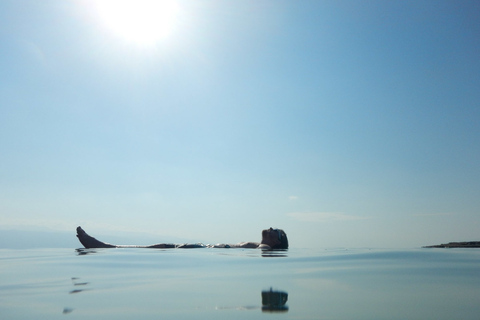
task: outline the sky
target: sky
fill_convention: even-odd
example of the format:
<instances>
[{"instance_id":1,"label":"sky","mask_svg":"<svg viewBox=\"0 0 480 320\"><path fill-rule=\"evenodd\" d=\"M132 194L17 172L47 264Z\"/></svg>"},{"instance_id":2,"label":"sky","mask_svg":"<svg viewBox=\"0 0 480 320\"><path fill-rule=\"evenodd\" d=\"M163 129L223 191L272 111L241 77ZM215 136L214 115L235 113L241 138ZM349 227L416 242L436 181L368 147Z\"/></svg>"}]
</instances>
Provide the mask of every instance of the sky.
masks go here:
<instances>
[{"instance_id":1,"label":"sky","mask_svg":"<svg viewBox=\"0 0 480 320\"><path fill-rule=\"evenodd\" d=\"M1 247L14 247L20 236L25 246L46 244L40 232L58 234L58 246L80 246L74 236L77 225L103 241L137 244L184 241L210 243L234 243L242 241L260 241L262 228L284 228L292 248L407 248L453 241L480 240L480 1L212 1L170 1L0 0L0 219Z\"/></svg>"}]
</instances>

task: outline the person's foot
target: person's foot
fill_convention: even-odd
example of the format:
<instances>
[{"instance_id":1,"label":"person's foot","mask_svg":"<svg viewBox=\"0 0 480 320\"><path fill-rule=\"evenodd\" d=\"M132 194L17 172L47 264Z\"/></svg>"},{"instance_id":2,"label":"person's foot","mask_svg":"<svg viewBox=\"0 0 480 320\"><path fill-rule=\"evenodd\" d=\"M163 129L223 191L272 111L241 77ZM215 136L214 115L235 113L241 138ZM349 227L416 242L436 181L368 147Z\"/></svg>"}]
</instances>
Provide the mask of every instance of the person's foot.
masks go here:
<instances>
[{"instance_id":1,"label":"person's foot","mask_svg":"<svg viewBox=\"0 0 480 320\"><path fill-rule=\"evenodd\" d=\"M89 235L79 226L76 230L77 232L77 236L79 240L85 248L114 248L117 246L106 243L100 241Z\"/></svg>"}]
</instances>

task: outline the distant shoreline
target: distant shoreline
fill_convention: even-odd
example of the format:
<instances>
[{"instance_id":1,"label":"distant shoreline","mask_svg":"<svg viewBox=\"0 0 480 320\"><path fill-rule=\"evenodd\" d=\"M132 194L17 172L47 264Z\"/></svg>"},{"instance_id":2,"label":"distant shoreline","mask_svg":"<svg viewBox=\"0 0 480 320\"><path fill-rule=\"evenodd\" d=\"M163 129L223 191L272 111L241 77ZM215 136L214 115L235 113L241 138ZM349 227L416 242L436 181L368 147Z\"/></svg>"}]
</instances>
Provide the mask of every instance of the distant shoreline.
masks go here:
<instances>
[{"instance_id":1,"label":"distant shoreline","mask_svg":"<svg viewBox=\"0 0 480 320\"><path fill-rule=\"evenodd\" d=\"M449 242L451 243L437 245L425 246L422 248L480 248L480 241L471 241L467 242Z\"/></svg>"}]
</instances>

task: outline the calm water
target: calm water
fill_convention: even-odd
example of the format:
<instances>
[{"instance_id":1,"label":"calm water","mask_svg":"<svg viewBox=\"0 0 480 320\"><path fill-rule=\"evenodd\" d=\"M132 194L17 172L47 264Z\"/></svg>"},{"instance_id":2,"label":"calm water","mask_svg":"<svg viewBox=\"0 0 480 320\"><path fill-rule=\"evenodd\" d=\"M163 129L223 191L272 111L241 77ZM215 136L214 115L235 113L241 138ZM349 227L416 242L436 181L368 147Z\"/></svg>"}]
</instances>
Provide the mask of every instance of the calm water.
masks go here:
<instances>
[{"instance_id":1,"label":"calm water","mask_svg":"<svg viewBox=\"0 0 480 320\"><path fill-rule=\"evenodd\" d=\"M29 250L0 250L0 319L244 319L461 319L478 319L480 315L480 249L421 249L405 251L362 250L310 250L291 249L287 252L272 252L265 254L258 250L230 249L117 249L83 250L61 249Z\"/></svg>"}]
</instances>

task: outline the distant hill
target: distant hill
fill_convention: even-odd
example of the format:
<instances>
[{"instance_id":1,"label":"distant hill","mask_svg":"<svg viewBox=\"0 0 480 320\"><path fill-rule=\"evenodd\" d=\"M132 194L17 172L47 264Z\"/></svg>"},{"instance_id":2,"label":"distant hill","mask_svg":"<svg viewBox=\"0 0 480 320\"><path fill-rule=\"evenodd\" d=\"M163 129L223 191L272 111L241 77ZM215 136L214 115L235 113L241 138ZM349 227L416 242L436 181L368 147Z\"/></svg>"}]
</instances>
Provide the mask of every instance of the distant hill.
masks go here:
<instances>
[{"instance_id":1,"label":"distant hill","mask_svg":"<svg viewBox=\"0 0 480 320\"><path fill-rule=\"evenodd\" d=\"M426 246L423 248L480 248L480 241L470 241L466 242L452 242L445 244L436 245Z\"/></svg>"}]
</instances>

